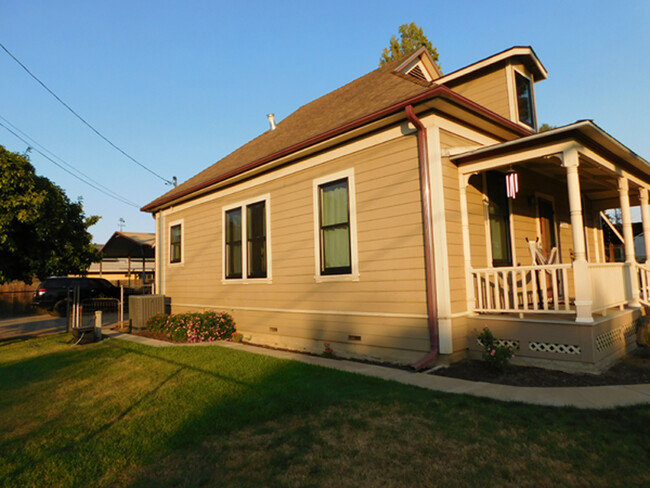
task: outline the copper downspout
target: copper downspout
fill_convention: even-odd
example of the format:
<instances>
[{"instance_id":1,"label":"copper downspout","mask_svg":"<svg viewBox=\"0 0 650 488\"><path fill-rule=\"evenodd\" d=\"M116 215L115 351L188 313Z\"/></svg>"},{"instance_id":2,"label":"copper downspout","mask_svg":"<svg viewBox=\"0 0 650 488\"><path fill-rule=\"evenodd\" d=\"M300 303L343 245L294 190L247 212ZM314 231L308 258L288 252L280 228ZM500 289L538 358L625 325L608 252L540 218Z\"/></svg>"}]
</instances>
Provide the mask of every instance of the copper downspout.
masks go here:
<instances>
[{"instance_id":1,"label":"copper downspout","mask_svg":"<svg viewBox=\"0 0 650 488\"><path fill-rule=\"evenodd\" d=\"M427 317L430 341L430 351L425 357L412 365L415 370L420 370L436 359L439 353L439 335L437 298L437 288L435 276L435 253L433 243L432 217L429 176L428 148L425 127L415 114L412 105L406 105L405 110L407 118L417 128L418 155L422 211L424 238L424 252L427 302Z\"/></svg>"}]
</instances>

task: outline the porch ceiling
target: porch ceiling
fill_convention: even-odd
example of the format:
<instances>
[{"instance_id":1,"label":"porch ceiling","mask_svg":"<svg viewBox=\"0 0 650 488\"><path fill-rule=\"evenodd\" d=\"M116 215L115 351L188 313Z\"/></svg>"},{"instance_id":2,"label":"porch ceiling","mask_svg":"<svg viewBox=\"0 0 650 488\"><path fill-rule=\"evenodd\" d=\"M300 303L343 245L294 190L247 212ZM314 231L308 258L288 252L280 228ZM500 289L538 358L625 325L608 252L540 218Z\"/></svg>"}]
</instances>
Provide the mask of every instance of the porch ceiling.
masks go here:
<instances>
[{"instance_id":1,"label":"porch ceiling","mask_svg":"<svg viewBox=\"0 0 650 488\"><path fill-rule=\"evenodd\" d=\"M607 134L590 121L582 121L571 125L449 157L464 174L478 173L497 168L524 166L529 170L554 179L566 186L566 169L562 165L562 153L571 148L577 148L579 152L579 172L581 193L601 210L619 207L618 179L621 175L628 178L630 189L629 195L631 205L639 205L638 187L650 188L650 164Z\"/></svg>"}]
</instances>

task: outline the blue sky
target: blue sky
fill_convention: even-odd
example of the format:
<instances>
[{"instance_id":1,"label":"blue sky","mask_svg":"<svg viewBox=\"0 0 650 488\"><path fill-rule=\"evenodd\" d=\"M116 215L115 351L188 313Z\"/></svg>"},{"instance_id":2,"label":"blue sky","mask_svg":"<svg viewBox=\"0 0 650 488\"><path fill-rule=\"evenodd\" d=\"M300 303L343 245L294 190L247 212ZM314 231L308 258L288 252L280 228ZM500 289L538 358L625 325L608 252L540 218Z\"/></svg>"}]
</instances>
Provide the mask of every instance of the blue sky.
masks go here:
<instances>
[{"instance_id":1,"label":"blue sky","mask_svg":"<svg viewBox=\"0 0 650 488\"><path fill-rule=\"evenodd\" d=\"M466 1L248 2L194 1L63 1L0 0L0 42L61 98L116 145L166 179L176 176L184 181L269 128L266 114L273 112L279 121L302 105L376 68L382 50L402 23L416 22L437 48L445 74L515 45L531 45L548 71L550 78L536 85L538 121L560 126L581 119L593 119L601 128L650 161L650 28L650 2L646 1ZM65 161L140 207L170 189L163 181L136 165L94 134L21 69L4 51L0 51L0 116ZM118 227L118 218L126 221L125 231L154 231L153 217L112 199L72 177L34 151L30 158L37 171L62 187L73 201L82 196L86 213L103 217L91 230L96 243L104 243ZM13 151L23 153L26 145L0 126L0 144Z\"/></svg>"}]
</instances>

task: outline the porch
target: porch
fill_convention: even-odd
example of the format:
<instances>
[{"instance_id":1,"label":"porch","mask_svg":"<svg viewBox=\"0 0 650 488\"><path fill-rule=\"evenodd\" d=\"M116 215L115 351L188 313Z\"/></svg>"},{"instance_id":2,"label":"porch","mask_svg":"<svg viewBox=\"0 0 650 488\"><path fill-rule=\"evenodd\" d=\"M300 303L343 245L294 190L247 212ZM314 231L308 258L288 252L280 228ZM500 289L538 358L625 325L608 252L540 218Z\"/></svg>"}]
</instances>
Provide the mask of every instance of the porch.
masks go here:
<instances>
[{"instance_id":1,"label":"porch","mask_svg":"<svg viewBox=\"0 0 650 488\"><path fill-rule=\"evenodd\" d=\"M474 334L487 324L505 344L518 345L520 361L558 362L564 368L591 371L601 369L635 344L635 324L643 305L650 305L650 266L638 263L635 256L630 207L640 205L645 236L650 236L650 209L647 202L650 185L650 165L588 120L514 141L449 156L458 167L460 182L460 209L465 261L465 273L470 351L479 349ZM620 208L626 262L607 262L600 216L604 210ZM505 188L505 174L517 175L517 193ZM646 255L650 257L650 238L645 241Z\"/></svg>"}]
</instances>

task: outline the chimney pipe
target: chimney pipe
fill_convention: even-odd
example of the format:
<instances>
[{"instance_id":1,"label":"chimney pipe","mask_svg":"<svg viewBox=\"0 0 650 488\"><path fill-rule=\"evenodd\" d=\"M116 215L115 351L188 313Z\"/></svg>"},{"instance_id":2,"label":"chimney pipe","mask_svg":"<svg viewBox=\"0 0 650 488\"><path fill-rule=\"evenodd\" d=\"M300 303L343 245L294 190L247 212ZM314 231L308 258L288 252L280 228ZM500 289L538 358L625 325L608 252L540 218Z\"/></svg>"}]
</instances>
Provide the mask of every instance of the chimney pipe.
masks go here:
<instances>
[{"instance_id":1,"label":"chimney pipe","mask_svg":"<svg viewBox=\"0 0 650 488\"><path fill-rule=\"evenodd\" d=\"M276 129L276 124L275 120L274 115L273 113L267 115L269 122L270 126L270 130L272 131Z\"/></svg>"}]
</instances>

